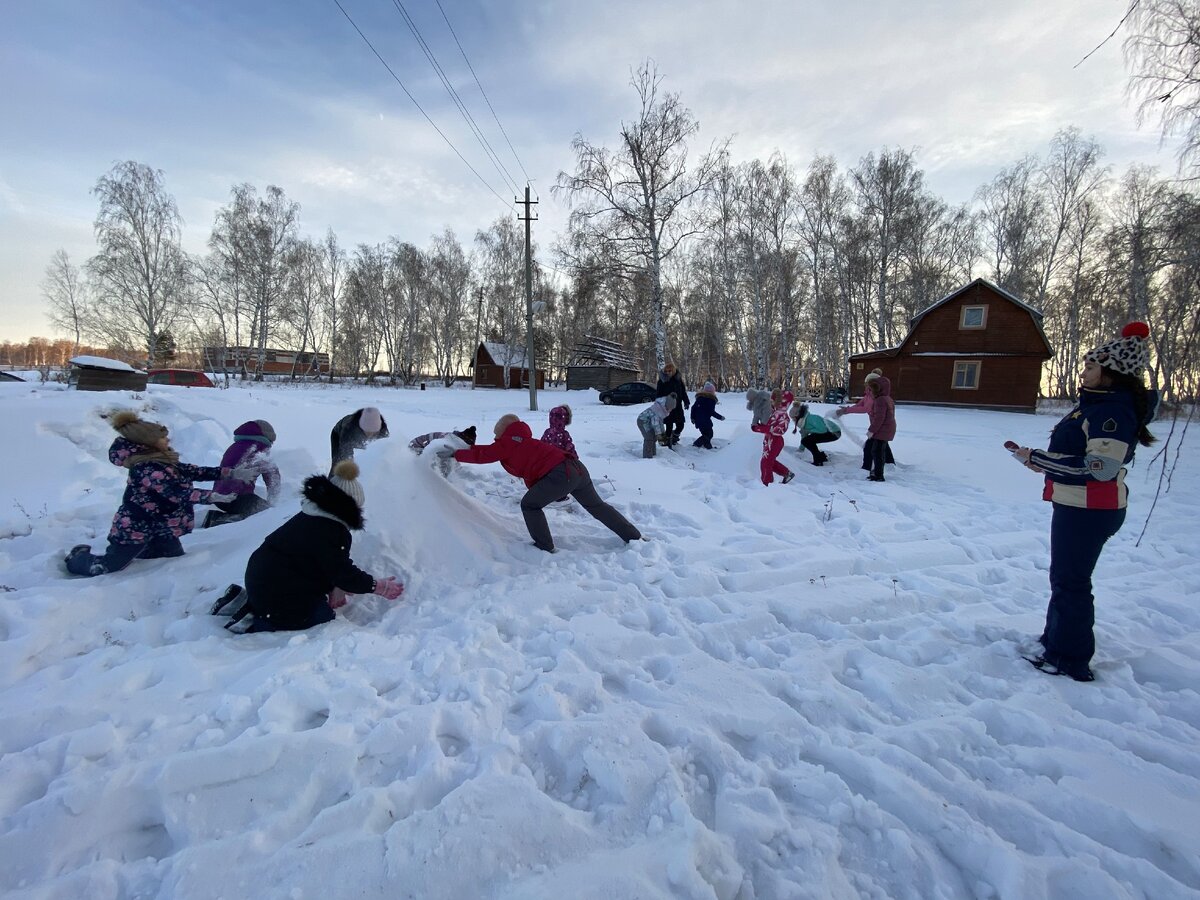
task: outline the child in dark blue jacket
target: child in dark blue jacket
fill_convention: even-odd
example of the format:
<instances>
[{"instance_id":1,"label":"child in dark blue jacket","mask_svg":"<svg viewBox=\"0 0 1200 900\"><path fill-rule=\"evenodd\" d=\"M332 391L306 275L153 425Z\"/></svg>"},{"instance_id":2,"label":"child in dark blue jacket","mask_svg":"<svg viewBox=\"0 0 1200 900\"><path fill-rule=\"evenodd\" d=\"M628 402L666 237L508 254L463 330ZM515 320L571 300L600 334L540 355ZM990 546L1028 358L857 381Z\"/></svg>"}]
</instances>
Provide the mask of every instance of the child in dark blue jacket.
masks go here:
<instances>
[{"instance_id":1,"label":"child in dark blue jacket","mask_svg":"<svg viewBox=\"0 0 1200 900\"><path fill-rule=\"evenodd\" d=\"M716 396L716 388L713 382L707 381L702 388L696 395L691 408L690 417L693 424L700 432L700 437L693 442L693 446L709 449L714 449L711 442L713 435L713 418L724 421L725 417L716 411L716 407L719 401Z\"/></svg>"}]
</instances>

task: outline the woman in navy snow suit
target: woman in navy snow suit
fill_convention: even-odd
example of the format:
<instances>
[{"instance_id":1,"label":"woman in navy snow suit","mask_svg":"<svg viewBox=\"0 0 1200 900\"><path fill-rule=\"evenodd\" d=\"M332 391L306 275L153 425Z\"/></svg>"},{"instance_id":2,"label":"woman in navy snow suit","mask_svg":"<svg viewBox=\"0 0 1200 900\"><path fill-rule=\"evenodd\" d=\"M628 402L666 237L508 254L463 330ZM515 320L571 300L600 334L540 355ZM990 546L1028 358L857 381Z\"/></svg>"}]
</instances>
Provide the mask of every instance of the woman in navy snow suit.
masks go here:
<instances>
[{"instance_id":1,"label":"woman in navy snow suit","mask_svg":"<svg viewBox=\"0 0 1200 900\"><path fill-rule=\"evenodd\" d=\"M1043 499L1052 503L1050 576L1051 594L1041 641L1043 653L1030 660L1039 670L1085 682L1095 679L1089 665L1095 650L1092 575L1104 544L1121 528L1127 512L1126 465L1133 460L1137 445L1149 446L1156 438L1145 428L1153 414L1153 399L1141 380L1149 361L1148 326L1138 321L1125 327L1121 337L1085 353L1078 403L1053 429L1046 451L1020 447L1012 454L1028 467L1045 475Z\"/></svg>"}]
</instances>

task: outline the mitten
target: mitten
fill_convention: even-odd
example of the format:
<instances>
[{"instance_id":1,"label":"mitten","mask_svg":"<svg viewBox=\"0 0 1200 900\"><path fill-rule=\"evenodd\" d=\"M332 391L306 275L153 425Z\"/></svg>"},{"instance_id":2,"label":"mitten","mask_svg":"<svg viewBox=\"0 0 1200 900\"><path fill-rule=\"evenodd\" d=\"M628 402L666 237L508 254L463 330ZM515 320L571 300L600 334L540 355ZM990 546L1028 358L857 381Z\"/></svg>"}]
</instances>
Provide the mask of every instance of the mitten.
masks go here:
<instances>
[{"instance_id":1,"label":"mitten","mask_svg":"<svg viewBox=\"0 0 1200 900\"><path fill-rule=\"evenodd\" d=\"M394 601L402 594L404 589L402 584L398 583L394 576L381 579L377 579L372 592L390 601Z\"/></svg>"},{"instance_id":2,"label":"mitten","mask_svg":"<svg viewBox=\"0 0 1200 900\"><path fill-rule=\"evenodd\" d=\"M347 595L341 588L334 587L328 595L327 600L329 607L335 610L347 605Z\"/></svg>"},{"instance_id":3,"label":"mitten","mask_svg":"<svg viewBox=\"0 0 1200 900\"><path fill-rule=\"evenodd\" d=\"M224 493L210 492L208 498L204 502L208 504L226 503L237 499L238 494L234 493Z\"/></svg>"},{"instance_id":4,"label":"mitten","mask_svg":"<svg viewBox=\"0 0 1200 900\"><path fill-rule=\"evenodd\" d=\"M438 459L447 460L453 459L456 452L456 448L445 446L438 448L435 452Z\"/></svg>"},{"instance_id":5,"label":"mitten","mask_svg":"<svg viewBox=\"0 0 1200 900\"><path fill-rule=\"evenodd\" d=\"M254 482L258 476L262 473L262 468L254 463L242 463L235 468L231 469L227 477L233 480L244 482Z\"/></svg>"}]
</instances>

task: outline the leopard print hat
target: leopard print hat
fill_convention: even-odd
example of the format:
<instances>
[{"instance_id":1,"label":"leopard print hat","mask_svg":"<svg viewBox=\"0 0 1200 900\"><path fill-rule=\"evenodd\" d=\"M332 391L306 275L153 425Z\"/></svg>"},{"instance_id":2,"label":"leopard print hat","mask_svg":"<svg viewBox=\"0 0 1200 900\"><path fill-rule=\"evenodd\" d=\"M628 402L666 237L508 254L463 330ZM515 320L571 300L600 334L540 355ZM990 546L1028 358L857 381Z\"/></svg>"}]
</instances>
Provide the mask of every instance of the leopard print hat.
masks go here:
<instances>
[{"instance_id":1,"label":"leopard print hat","mask_svg":"<svg viewBox=\"0 0 1200 900\"><path fill-rule=\"evenodd\" d=\"M1121 337L1099 346L1087 352L1084 356L1085 360L1099 363L1103 367L1118 373L1140 377L1149 363L1149 328L1144 322L1132 322L1123 328Z\"/></svg>"}]
</instances>

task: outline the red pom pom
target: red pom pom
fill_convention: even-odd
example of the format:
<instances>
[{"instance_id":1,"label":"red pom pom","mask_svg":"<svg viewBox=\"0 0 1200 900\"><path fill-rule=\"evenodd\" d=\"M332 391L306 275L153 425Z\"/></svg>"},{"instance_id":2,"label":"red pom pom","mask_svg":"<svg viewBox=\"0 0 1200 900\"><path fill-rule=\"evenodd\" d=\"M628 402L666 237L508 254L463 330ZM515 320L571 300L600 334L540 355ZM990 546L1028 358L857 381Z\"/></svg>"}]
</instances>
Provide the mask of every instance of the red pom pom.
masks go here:
<instances>
[{"instance_id":1,"label":"red pom pom","mask_svg":"<svg viewBox=\"0 0 1200 900\"><path fill-rule=\"evenodd\" d=\"M1131 322L1122 329L1122 337L1136 337L1144 339L1149 337L1149 329L1147 324L1143 322Z\"/></svg>"}]
</instances>

